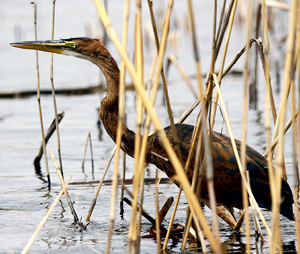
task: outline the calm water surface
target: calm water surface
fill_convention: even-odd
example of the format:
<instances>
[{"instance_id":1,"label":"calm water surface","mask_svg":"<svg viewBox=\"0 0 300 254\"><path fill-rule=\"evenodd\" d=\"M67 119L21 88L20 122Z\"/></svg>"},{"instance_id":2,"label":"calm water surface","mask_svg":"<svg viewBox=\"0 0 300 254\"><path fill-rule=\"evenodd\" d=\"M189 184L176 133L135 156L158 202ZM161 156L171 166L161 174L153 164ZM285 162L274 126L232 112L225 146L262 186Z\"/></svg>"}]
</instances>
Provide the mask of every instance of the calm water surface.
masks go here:
<instances>
[{"instance_id":1,"label":"calm water surface","mask_svg":"<svg viewBox=\"0 0 300 254\"><path fill-rule=\"evenodd\" d=\"M0 131L1 135L0 172L0 253L18 253L22 250L61 188L53 164L48 157L52 183L52 189L48 192L45 175L37 176L32 163L41 142L41 138L37 102L35 96L22 99L0 99ZM82 96L57 96L58 112L65 111L66 115L60 125L62 159L65 176L73 175L72 181L100 179L110 153L115 145L105 132L100 136L97 124L98 119L97 108L104 94L93 94ZM103 253L106 245L109 221L111 186L104 186L101 191L98 202L86 231L81 232L72 224L73 220L64 197L56 207L31 248L30 253L94 253L93 249ZM29 1L17 0L13 1L2 0L0 12L0 93L11 91L28 90L36 90L35 56L34 52L10 48L9 42L34 39L32 16L33 9ZM55 38L66 38L74 36L98 36L101 29L92 1L57 1ZM54 56L55 88L65 88L84 87L97 84L103 79L98 69L89 62L62 56ZM195 71L193 62L190 35L185 28L187 11L185 2L175 4L172 19L171 32L176 40L168 44L167 54L176 54L182 66L189 75L194 75ZM223 83L223 94L228 108L230 119L235 137L240 139L243 87L242 77L227 76ZM196 2L195 6L202 67L203 73L209 69L211 37L211 30L213 5ZM260 152L264 152L265 146L264 123L264 82L259 85L260 98L258 108L249 111L248 124L248 143ZM176 71L172 67L169 76L169 89L175 120L177 120L185 110L195 99ZM68 189L79 217L85 218L97 187L96 185L70 185ZM124 220L117 215L112 243L112 253L123 253L127 245L127 233L132 209L125 205ZM38 39L49 39L51 32L51 15L52 1L38 1ZM220 220L223 247L230 253L240 253L244 251L245 238L238 239L232 235L229 227ZM285 252L293 252L295 247L294 224L281 216L282 236ZM90 155L88 151L86 166L86 175L81 172L81 165L87 131L91 132L95 162L95 174L91 173ZM41 89L50 89L49 72L50 54L40 53ZM233 33L228 53L228 61L240 50L244 43L241 37L244 28L237 25ZM117 1L109 7L109 14L120 38L123 7L122 1ZM44 122L46 129L54 118L52 96L41 96ZM135 116L134 92L128 91L126 108L128 125L134 129ZM146 185L145 190L145 198L144 209L154 216L154 185ZM171 184L164 184L159 187L161 206L169 196L176 197L178 188ZM159 90L156 106L163 125L168 125L167 113L162 101L162 91ZM266 253L269 244L251 237L252 253ZM157 246L154 239L141 239L141 253L153 253ZM289 176L291 175L291 134L287 132L286 147L286 164ZM150 48L145 49L146 78L150 70L154 41L150 41ZM178 210L176 222L184 222L186 202L183 197ZM215 130L227 133L222 117L218 113ZM181 243L173 245L170 240L168 253L180 253ZM48 149L57 154L55 134L48 144ZM127 158L128 178L132 177L133 159ZM142 234L146 234L151 225L143 219ZM119 57L113 45L109 42L108 47L119 63ZM155 168L151 166L146 172L146 177L155 177ZM144 27L149 26L149 15L144 7ZM160 2L154 4L156 11L163 10L166 5ZM134 15L132 14L129 38L133 38L133 23ZM186 121L192 125L195 121L195 113ZM131 39L128 49L132 57L133 42ZM269 224L271 220L270 213L264 212ZM280 94L274 94L278 106ZM111 179L113 170L109 170L107 179ZM210 211L206 209L206 214L210 222ZM242 60L236 68L241 69L243 65ZM46 171L42 160L42 172ZM279 52L275 59L282 57ZM192 81L196 88L196 81Z\"/></svg>"}]
</instances>

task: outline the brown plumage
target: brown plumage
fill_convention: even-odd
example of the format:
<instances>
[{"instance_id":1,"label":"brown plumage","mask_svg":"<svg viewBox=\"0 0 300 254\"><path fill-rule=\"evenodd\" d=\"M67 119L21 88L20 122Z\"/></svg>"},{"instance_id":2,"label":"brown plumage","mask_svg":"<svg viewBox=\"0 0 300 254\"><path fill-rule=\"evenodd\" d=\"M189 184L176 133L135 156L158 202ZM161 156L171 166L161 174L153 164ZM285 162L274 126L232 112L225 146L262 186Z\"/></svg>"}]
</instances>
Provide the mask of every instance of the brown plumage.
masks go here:
<instances>
[{"instance_id":1,"label":"brown plumage","mask_svg":"<svg viewBox=\"0 0 300 254\"><path fill-rule=\"evenodd\" d=\"M73 38L56 41L30 42L11 43L11 45L17 47L57 53L74 56L88 60L97 65L103 73L107 82L107 96L101 101L100 112L100 117L105 129L110 137L115 141L117 135L116 130L118 119L119 70L117 64L110 54L98 39L82 38ZM225 135L214 132L212 134L212 150L214 173L214 182L216 198L219 205L223 204L227 207L243 208L241 185L241 178L229 137ZM268 173L267 162L265 158L251 147L247 146L247 170L249 171L251 188L259 206L271 210L271 200ZM165 150L158 134L154 132L148 139L146 162L153 164L167 174L171 179L175 172L171 163L160 157L169 158ZM188 156L194 126L183 124L176 124L175 127L177 132L179 145L185 163ZM287 182L282 179L282 200L280 213L291 220L294 219L292 208L293 198L291 190ZM122 149L129 155L134 157L134 149L135 133L127 128L124 123L122 137ZM201 197L207 205L208 199L207 181L204 172L201 188ZM190 182L193 174L196 150L195 150L187 174ZM175 144L170 127L166 127L165 132L175 150ZM235 140L239 151L241 146L240 141Z\"/></svg>"}]
</instances>

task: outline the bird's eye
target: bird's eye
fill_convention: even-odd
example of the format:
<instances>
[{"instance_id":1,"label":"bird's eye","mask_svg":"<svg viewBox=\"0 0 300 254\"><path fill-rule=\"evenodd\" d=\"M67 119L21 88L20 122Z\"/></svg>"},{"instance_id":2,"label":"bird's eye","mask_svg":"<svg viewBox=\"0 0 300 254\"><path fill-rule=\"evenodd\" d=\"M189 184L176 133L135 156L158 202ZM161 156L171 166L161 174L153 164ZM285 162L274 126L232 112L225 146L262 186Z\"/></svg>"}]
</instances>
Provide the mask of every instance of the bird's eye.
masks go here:
<instances>
[{"instance_id":1,"label":"bird's eye","mask_svg":"<svg viewBox=\"0 0 300 254\"><path fill-rule=\"evenodd\" d=\"M75 49L79 46L78 45L76 42L73 42L71 45L72 48Z\"/></svg>"}]
</instances>

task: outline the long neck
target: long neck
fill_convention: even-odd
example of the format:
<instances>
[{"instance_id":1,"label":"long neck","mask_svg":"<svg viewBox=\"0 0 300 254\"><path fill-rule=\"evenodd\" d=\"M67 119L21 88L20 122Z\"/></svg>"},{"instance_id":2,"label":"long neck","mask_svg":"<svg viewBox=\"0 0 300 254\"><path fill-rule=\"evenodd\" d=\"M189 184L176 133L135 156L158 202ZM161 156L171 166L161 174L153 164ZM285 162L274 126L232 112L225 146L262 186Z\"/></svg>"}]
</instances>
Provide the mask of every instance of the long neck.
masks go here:
<instances>
[{"instance_id":1,"label":"long neck","mask_svg":"<svg viewBox=\"0 0 300 254\"><path fill-rule=\"evenodd\" d=\"M101 63L97 64L103 73L106 79L107 85L107 93L105 97L101 102L100 109L100 118L108 135L112 138L115 143L117 135L118 115L118 106L119 84L119 80L120 72L117 65L115 61L107 51L108 55L106 58L105 63ZM121 148L129 155L134 158L134 153L135 133L127 128L128 127L123 123L122 140L122 144Z\"/></svg>"}]
</instances>

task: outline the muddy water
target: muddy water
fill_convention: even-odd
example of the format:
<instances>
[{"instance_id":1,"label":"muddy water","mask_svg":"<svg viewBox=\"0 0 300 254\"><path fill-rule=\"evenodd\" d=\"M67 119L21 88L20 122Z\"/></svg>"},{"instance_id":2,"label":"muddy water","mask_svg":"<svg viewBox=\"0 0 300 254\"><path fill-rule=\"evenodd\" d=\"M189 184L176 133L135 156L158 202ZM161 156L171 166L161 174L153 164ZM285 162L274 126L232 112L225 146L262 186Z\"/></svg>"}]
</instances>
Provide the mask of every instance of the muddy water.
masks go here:
<instances>
[{"instance_id":1,"label":"muddy water","mask_svg":"<svg viewBox=\"0 0 300 254\"><path fill-rule=\"evenodd\" d=\"M35 97L0 100L0 131L1 135L0 172L0 253L10 252L17 253L22 250L61 188L53 164L48 157L52 183L52 188L49 192L45 180L45 166L42 160L42 176L36 175L32 163L39 146L41 138L37 102ZM97 126L97 108L104 94L93 94L82 96L57 96L58 112L65 111L66 115L60 125L62 159L65 176L73 175L72 181L92 180L101 178L108 156L115 145L105 133L101 134ZM93 249L103 253L106 245L109 221L111 186L104 186L101 191L98 202L86 231L81 231L72 224L73 220L64 197L57 206L31 248L31 253L94 253ZM33 9L29 2L2 0L0 12L0 92L36 89L35 56L34 52L11 48L8 44L14 41L34 39L32 16ZM74 36L98 36L99 24L93 4L80 1L57 1L56 24L55 38L66 38ZM102 79L98 69L88 62L62 56L54 56L55 88L72 88L98 84ZM185 28L187 11L185 2L175 4L172 19L171 32L174 39L168 43L167 54L176 54L182 66L190 76L195 74L193 62L190 35ZM241 135L241 126L243 83L242 76L228 76L223 83L223 93L229 112L230 119L235 137L239 139ZM212 14L213 8L211 4L195 3L196 17L203 73L209 69ZM262 80L259 84L259 101L257 109L249 111L248 124L248 143L262 153L265 148L264 121L264 84ZM195 99L176 71L172 67L169 77L169 89L175 120L179 118L184 111ZM79 217L85 218L97 187L96 185L71 185L68 189ZM131 212L131 208L125 205L124 219L117 215L112 243L112 253L123 253L127 245L127 235ZM38 39L50 39L50 29L52 1L38 1ZM244 253L245 238L238 239L232 235L228 226L220 221L223 247L230 253ZM283 247L285 252L293 252L295 248L294 223L281 217ZM82 173L81 166L86 135L90 130L93 144L95 171L92 175L89 151L87 157L85 174ZM109 14L119 36L121 36L123 8L122 1L118 1L109 7ZM241 35L245 28L241 25L234 29L228 53L228 60L243 46L244 41ZM49 68L50 54L40 53L41 89L49 89ZM53 105L51 96L41 96L44 122L47 128L53 119ZM134 92L128 90L126 108L128 125L134 129L135 114ZM159 186L159 197L161 206L169 196L176 197L178 188L170 183ZM154 214L154 185L146 185L144 209L150 214ZM160 89L158 94L157 109L163 125L168 125L168 120ZM253 253L266 253L269 244L253 237L251 239ZM157 246L154 239L141 239L141 253L153 253ZM291 180L291 134L287 132L286 147L286 166ZM154 46L150 39L150 48L145 49L146 77L149 73ZM178 210L176 222L184 222L186 202L183 197ZM214 130L228 133L219 113ZM167 252L180 253L181 242L174 244L170 241ZM132 177L133 159L127 158L127 178ZM56 141L54 135L47 148L57 154ZM142 234L146 234L151 225L143 219ZM119 63L119 57L113 45L109 42L108 47ZM155 177L155 168L150 166L146 173L147 177ZM144 27L149 26L149 15L144 7ZM164 9L164 4L158 2L155 6L157 12ZM196 121L194 113L186 122L192 124ZM129 40L129 54L132 55L133 41ZM129 39L133 38L133 14ZM266 218L270 224L271 218L270 212L264 212ZM273 59L282 59L281 50ZM275 93L277 106L281 95ZM111 179L113 170L109 170L107 179ZM242 61L237 64L236 68L241 69L243 65ZM206 214L210 222L210 211L206 209ZM281 16L282 21L286 23L286 16ZM268 237L264 229L264 239ZM195 88L197 82L192 81Z\"/></svg>"}]
</instances>

